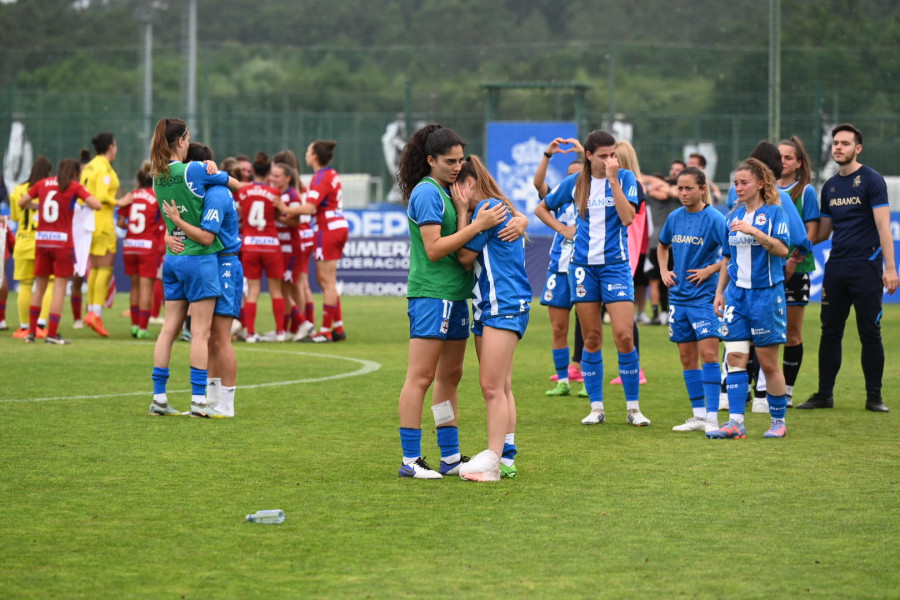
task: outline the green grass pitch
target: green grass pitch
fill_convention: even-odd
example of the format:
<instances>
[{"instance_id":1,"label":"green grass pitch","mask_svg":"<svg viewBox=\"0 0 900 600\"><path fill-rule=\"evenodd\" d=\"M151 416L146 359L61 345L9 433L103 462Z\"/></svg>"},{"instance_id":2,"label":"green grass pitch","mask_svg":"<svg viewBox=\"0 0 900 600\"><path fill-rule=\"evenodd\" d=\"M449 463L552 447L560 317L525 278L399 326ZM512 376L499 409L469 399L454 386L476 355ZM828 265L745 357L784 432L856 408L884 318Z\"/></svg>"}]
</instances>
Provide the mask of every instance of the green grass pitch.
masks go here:
<instances>
[{"instance_id":1,"label":"green grass pitch","mask_svg":"<svg viewBox=\"0 0 900 600\"><path fill-rule=\"evenodd\" d=\"M589 409L586 399L544 397L552 371L546 310L535 304L529 329L517 352L513 386L519 409L517 479L491 484L400 479L396 404L407 366L407 322L404 298L344 298L348 342L330 345L282 344L238 345L237 419L223 421L148 417L153 343L130 339L127 319L117 316L128 301L123 294L104 316L113 338L103 341L90 331L72 331L69 314L61 327L73 346L26 345L5 332L0 339L0 598L829 598L897 598L900 593L900 355L900 307L886 306L883 328L886 350L884 398L893 413L866 412L855 325L850 317L833 411L788 411L786 440L762 440L768 415L748 414L747 440L709 441L700 433L679 434L670 430L690 415L675 346L667 341L665 327L641 326L641 358L649 383L641 387L641 406L653 426L639 429L626 425L622 389L606 385L607 424L588 428L579 422ZM486 433L474 349L470 347L460 395L462 452L472 455L485 448ZM807 309L804 362L794 399L802 402L816 387L819 305ZM173 356L170 401L180 411L189 408L187 344L178 341ZM281 507L288 517L281 526L244 523L246 513ZM434 464L439 460L430 410L424 409L423 451ZM605 343L606 381L614 377L615 355L609 338ZM272 327L263 307L261 331ZM9 296L9 313L15 321L15 296Z\"/></svg>"}]
</instances>

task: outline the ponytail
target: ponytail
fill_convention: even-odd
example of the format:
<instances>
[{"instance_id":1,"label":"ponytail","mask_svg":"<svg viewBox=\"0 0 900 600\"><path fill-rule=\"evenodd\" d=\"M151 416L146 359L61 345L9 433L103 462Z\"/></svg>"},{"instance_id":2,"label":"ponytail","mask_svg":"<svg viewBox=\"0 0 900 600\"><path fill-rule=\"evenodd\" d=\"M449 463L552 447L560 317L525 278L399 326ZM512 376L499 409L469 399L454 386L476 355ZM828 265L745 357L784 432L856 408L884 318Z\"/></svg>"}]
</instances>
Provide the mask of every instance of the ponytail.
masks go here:
<instances>
[{"instance_id":1,"label":"ponytail","mask_svg":"<svg viewBox=\"0 0 900 600\"><path fill-rule=\"evenodd\" d=\"M150 173L150 161L144 161L136 175L136 180L139 188L148 188L153 186L153 179Z\"/></svg>"},{"instance_id":2,"label":"ponytail","mask_svg":"<svg viewBox=\"0 0 900 600\"><path fill-rule=\"evenodd\" d=\"M72 158L67 158L60 162L57 169L57 180L60 192L64 192L73 181L77 181L80 175L81 167L78 161Z\"/></svg>"},{"instance_id":3,"label":"ponytail","mask_svg":"<svg viewBox=\"0 0 900 600\"><path fill-rule=\"evenodd\" d=\"M510 199L503 192L484 164L477 155L470 155L463 162L457 178L458 183L470 178L475 179L479 195L485 198L495 198L501 200L513 213L515 209Z\"/></svg>"},{"instance_id":4,"label":"ponytail","mask_svg":"<svg viewBox=\"0 0 900 600\"><path fill-rule=\"evenodd\" d=\"M155 177L162 175L169 176L169 162L175 146L180 139L187 135L188 131L186 123L179 119L164 119L159 120L155 128L150 149L151 175Z\"/></svg>"},{"instance_id":5,"label":"ponytail","mask_svg":"<svg viewBox=\"0 0 900 600\"><path fill-rule=\"evenodd\" d=\"M705 188L703 202L708 205L712 204L711 192L707 181L707 177L704 171L697 167L687 167L681 171L678 176L679 179L684 176L691 176L694 178L697 185Z\"/></svg>"},{"instance_id":6,"label":"ponytail","mask_svg":"<svg viewBox=\"0 0 900 600\"><path fill-rule=\"evenodd\" d=\"M320 167L326 167L331 163L334 154L334 150L337 145L337 141L331 140L317 140L312 143L311 148Z\"/></svg>"},{"instance_id":7,"label":"ponytail","mask_svg":"<svg viewBox=\"0 0 900 600\"><path fill-rule=\"evenodd\" d=\"M807 185L809 185L811 180L810 164L808 155L800 139L796 135L787 140L783 140L779 142L778 146L785 145L793 148L795 153L795 157L800 164L800 166L797 171L797 183L790 191L791 198L795 201L802 195Z\"/></svg>"}]
</instances>

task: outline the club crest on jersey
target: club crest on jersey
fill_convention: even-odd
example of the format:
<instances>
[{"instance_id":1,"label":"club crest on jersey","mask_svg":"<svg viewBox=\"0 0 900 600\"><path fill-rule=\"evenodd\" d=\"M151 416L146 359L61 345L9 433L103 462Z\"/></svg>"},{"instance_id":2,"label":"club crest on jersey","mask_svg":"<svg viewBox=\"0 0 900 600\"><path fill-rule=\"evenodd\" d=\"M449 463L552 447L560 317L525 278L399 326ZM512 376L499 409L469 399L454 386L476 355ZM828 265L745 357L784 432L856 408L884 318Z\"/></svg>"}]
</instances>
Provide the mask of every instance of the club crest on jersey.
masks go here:
<instances>
[{"instance_id":1,"label":"club crest on jersey","mask_svg":"<svg viewBox=\"0 0 900 600\"><path fill-rule=\"evenodd\" d=\"M576 288L576 296L580 298L584 298L586 295L586 290L584 286L584 285L579 284Z\"/></svg>"},{"instance_id":2,"label":"club crest on jersey","mask_svg":"<svg viewBox=\"0 0 900 600\"><path fill-rule=\"evenodd\" d=\"M723 336L727 336L729 331L729 330L726 324L722 323L721 326L721 331Z\"/></svg>"},{"instance_id":3,"label":"club crest on jersey","mask_svg":"<svg viewBox=\"0 0 900 600\"><path fill-rule=\"evenodd\" d=\"M553 299L553 292L550 290L546 290L544 294L544 301L547 302L551 302Z\"/></svg>"},{"instance_id":4,"label":"club crest on jersey","mask_svg":"<svg viewBox=\"0 0 900 600\"><path fill-rule=\"evenodd\" d=\"M760 226L764 225L767 221L766 215L764 214L757 214L754 219L754 223L756 226Z\"/></svg>"},{"instance_id":5,"label":"club crest on jersey","mask_svg":"<svg viewBox=\"0 0 900 600\"><path fill-rule=\"evenodd\" d=\"M443 335L444 334L448 333L449 329L449 319L445 318L442 322L440 327L440 331Z\"/></svg>"},{"instance_id":6,"label":"club crest on jersey","mask_svg":"<svg viewBox=\"0 0 900 600\"><path fill-rule=\"evenodd\" d=\"M861 177L860 175L856 175L853 181L852 187L859 187L861 183Z\"/></svg>"}]
</instances>

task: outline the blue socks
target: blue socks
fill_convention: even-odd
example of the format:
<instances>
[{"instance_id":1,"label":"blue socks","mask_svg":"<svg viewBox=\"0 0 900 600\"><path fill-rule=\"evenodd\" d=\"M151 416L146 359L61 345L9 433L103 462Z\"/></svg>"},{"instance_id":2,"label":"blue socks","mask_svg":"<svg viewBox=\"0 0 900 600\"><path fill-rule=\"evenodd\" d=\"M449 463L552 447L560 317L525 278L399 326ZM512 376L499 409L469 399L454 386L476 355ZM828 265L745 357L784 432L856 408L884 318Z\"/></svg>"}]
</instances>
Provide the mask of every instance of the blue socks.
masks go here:
<instances>
[{"instance_id":1,"label":"blue socks","mask_svg":"<svg viewBox=\"0 0 900 600\"><path fill-rule=\"evenodd\" d=\"M683 376L692 409L705 408L705 396L702 378L702 370L697 369L683 370Z\"/></svg>"},{"instance_id":2,"label":"blue socks","mask_svg":"<svg viewBox=\"0 0 900 600\"><path fill-rule=\"evenodd\" d=\"M625 398L625 400L634 402L639 400L640 378L640 373L639 358L637 350L633 349L630 353L618 353L619 372L622 382Z\"/></svg>"},{"instance_id":3,"label":"blue socks","mask_svg":"<svg viewBox=\"0 0 900 600\"><path fill-rule=\"evenodd\" d=\"M591 352L584 350L582 354L582 370L585 388L592 402L602 402L603 398L603 364L602 351Z\"/></svg>"},{"instance_id":4,"label":"blue socks","mask_svg":"<svg viewBox=\"0 0 900 600\"><path fill-rule=\"evenodd\" d=\"M440 448L442 458L451 457L459 454L459 434L457 426L440 426L436 428L437 442Z\"/></svg>"},{"instance_id":5,"label":"blue socks","mask_svg":"<svg viewBox=\"0 0 900 600\"><path fill-rule=\"evenodd\" d=\"M190 366L190 379L192 390L192 396L205 396L208 377L208 369L198 369Z\"/></svg>"},{"instance_id":6,"label":"blue socks","mask_svg":"<svg viewBox=\"0 0 900 600\"><path fill-rule=\"evenodd\" d=\"M767 394L767 398L769 405L769 411L772 419L777 419L784 420L786 412L786 395L774 396L770 394Z\"/></svg>"},{"instance_id":7,"label":"blue socks","mask_svg":"<svg viewBox=\"0 0 900 600\"><path fill-rule=\"evenodd\" d=\"M735 372L728 372L726 378L726 384L729 403L729 412L733 415L744 415L746 409L747 393L749 385L749 380L747 370L742 370Z\"/></svg>"},{"instance_id":8,"label":"blue socks","mask_svg":"<svg viewBox=\"0 0 900 600\"><path fill-rule=\"evenodd\" d=\"M552 350L553 361L557 376L560 380L564 379L568 379L569 349L570 348L566 347L564 348Z\"/></svg>"},{"instance_id":9,"label":"blue socks","mask_svg":"<svg viewBox=\"0 0 900 600\"><path fill-rule=\"evenodd\" d=\"M405 459L414 459L421 456L421 443L422 433L421 429L399 428L402 452Z\"/></svg>"},{"instance_id":10,"label":"blue socks","mask_svg":"<svg viewBox=\"0 0 900 600\"><path fill-rule=\"evenodd\" d=\"M701 370L702 376L702 384L705 397L707 415L717 413L721 386L721 367L717 361L712 363L704 363Z\"/></svg>"},{"instance_id":11,"label":"blue socks","mask_svg":"<svg viewBox=\"0 0 900 600\"><path fill-rule=\"evenodd\" d=\"M167 383L169 376L169 369L162 367L154 367L151 375L153 383L154 394L166 394Z\"/></svg>"}]
</instances>

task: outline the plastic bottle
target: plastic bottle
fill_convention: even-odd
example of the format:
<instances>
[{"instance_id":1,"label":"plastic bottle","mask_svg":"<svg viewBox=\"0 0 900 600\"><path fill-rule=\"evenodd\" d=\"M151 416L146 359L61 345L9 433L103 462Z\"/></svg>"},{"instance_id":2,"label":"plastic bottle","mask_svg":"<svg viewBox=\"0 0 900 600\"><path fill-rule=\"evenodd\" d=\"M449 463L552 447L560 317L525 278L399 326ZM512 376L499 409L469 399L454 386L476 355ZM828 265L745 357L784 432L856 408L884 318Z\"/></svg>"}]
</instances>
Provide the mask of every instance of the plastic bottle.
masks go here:
<instances>
[{"instance_id":1,"label":"plastic bottle","mask_svg":"<svg viewBox=\"0 0 900 600\"><path fill-rule=\"evenodd\" d=\"M281 524L285 519L285 513L279 509L272 510L261 510L246 516L246 520L253 523L264 524Z\"/></svg>"}]
</instances>

